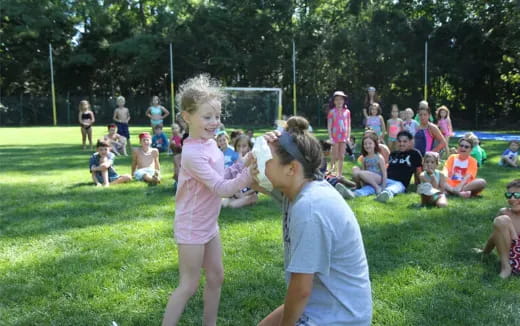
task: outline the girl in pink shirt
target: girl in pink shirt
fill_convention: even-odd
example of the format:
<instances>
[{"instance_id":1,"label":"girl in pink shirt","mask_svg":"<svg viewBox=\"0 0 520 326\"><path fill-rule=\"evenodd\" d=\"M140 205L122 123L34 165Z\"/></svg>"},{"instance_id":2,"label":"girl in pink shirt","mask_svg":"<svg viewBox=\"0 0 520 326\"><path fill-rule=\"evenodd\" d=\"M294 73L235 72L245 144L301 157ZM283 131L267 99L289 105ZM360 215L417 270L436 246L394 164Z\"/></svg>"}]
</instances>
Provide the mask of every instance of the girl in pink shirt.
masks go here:
<instances>
[{"instance_id":1,"label":"girl in pink shirt","mask_svg":"<svg viewBox=\"0 0 520 326\"><path fill-rule=\"evenodd\" d=\"M223 274L222 251L217 220L220 212L221 204L221 197L228 197L251 184L254 166L250 156L225 169L223 153L219 149L214 139L215 133L220 124L221 104L224 95L217 82L206 75L200 75L184 82L177 97L184 121L188 124L189 136L184 142L182 152L181 165L176 196L176 206L174 228L175 237L178 247L178 260L180 276L179 285L172 294L167 305L162 325L176 325L178 322L188 300L196 292L199 285L201 267L205 269L206 282L204 292L204 325L216 325Z\"/></svg>"},{"instance_id":2,"label":"girl in pink shirt","mask_svg":"<svg viewBox=\"0 0 520 326\"><path fill-rule=\"evenodd\" d=\"M328 133L332 143L331 160L331 166L330 170L332 173L337 163L337 177L342 177L343 163L346 150L346 143L350 140L351 122L351 116L346 104L347 97L343 91L336 91L333 95L333 105L334 105L328 113L327 122Z\"/></svg>"}]
</instances>

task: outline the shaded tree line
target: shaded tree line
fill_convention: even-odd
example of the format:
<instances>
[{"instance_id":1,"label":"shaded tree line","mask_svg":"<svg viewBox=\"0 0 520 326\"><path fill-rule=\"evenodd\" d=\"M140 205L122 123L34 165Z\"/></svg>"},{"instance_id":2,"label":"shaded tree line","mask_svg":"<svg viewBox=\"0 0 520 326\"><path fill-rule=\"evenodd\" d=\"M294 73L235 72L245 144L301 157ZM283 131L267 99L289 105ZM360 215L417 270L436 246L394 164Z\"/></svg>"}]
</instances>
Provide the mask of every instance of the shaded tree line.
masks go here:
<instances>
[{"instance_id":1,"label":"shaded tree line","mask_svg":"<svg viewBox=\"0 0 520 326\"><path fill-rule=\"evenodd\" d=\"M0 102L11 97L12 107L36 99L40 105L31 104L23 123L32 124L48 123L51 112L44 100L50 97L49 42L53 47L56 88L63 122L63 105L72 105L75 113L77 98L110 99L122 94L145 108L144 99L158 93L164 100L169 98L169 42L173 43L175 82L180 82L200 72L207 72L221 80L227 86L246 87L250 86L281 87L284 91L284 112L292 113L292 39L297 45L298 110L316 123L323 123L322 108L335 88L349 93L354 119L360 120L363 100L367 85L375 86L387 106L393 103L414 108L423 97L424 59L424 42L428 40L428 101L434 106L444 104L451 108L455 123L467 127L505 127L520 118L520 7L516 0L461 1L433 0L125 0L4 0L0 6ZM10 124L4 117L0 124Z\"/></svg>"}]
</instances>

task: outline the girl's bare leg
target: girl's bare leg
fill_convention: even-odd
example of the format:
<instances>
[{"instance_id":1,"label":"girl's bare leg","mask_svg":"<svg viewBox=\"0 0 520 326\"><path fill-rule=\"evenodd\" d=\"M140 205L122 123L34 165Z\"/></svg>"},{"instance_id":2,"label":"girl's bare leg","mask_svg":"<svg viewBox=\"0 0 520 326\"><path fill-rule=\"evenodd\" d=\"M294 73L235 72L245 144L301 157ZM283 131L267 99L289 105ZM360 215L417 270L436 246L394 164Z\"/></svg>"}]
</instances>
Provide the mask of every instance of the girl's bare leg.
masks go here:
<instances>
[{"instance_id":1,"label":"girl's bare leg","mask_svg":"<svg viewBox=\"0 0 520 326\"><path fill-rule=\"evenodd\" d=\"M84 150L86 147L86 132L85 128L81 127L80 126L82 138L82 144Z\"/></svg>"},{"instance_id":2,"label":"girl's bare leg","mask_svg":"<svg viewBox=\"0 0 520 326\"><path fill-rule=\"evenodd\" d=\"M356 188L360 188L362 186L361 183L361 179L359 175L360 171L362 171L359 167L355 166L352 169L352 179L355 183L356 184Z\"/></svg>"},{"instance_id":3,"label":"girl's bare leg","mask_svg":"<svg viewBox=\"0 0 520 326\"><path fill-rule=\"evenodd\" d=\"M331 153L330 157L331 157L330 163L330 167L329 171L332 172L334 171L337 158L338 144L332 144Z\"/></svg>"},{"instance_id":4,"label":"girl's bare leg","mask_svg":"<svg viewBox=\"0 0 520 326\"><path fill-rule=\"evenodd\" d=\"M87 129L87 133L90 147L91 151L93 149L92 138L92 127L91 127Z\"/></svg>"},{"instance_id":5,"label":"girl's bare leg","mask_svg":"<svg viewBox=\"0 0 520 326\"><path fill-rule=\"evenodd\" d=\"M132 177L129 175L128 175L124 174L126 175L121 175L120 178L117 179L111 182L110 184L119 184L128 182L132 180Z\"/></svg>"},{"instance_id":6,"label":"girl's bare leg","mask_svg":"<svg viewBox=\"0 0 520 326\"><path fill-rule=\"evenodd\" d=\"M376 194L379 194L381 191L381 187L380 185L382 181L382 177L379 175L370 171L363 170L358 173L359 177L364 183L369 185L373 187L376 191Z\"/></svg>"},{"instance_id":7,"label":"girl's bare leg","mask_svg":"<svg viewBox=\"0 0 520 326\"><path fill-rule=\"evenodd\" d=\"M203 263L204 255L204 245L186 245L178 244L178 253L180 280L179 284L170 297L167 305L162 324L164 326L168 326L177 325L183 311L188 301L196 292L199 284L200 276L200 271Z\"/></svg>"},{"instance_id":8,"label":"girl's bare leg","mask_svg":"<svg viewBox=\"0 0 520 326\"><path fill-rule=\"evenodd\" d=\"M203 262L203 266L205 269L206 282L204 290L204 320L203 325L208 326L216 326L221 290L222 285L224 278L224 272L222 260L222 250L220 237L218 234L209 242L205 246Z\"/></svg>"},{"instance_id":9,"label":"girl's bare leg","mask_svg":"<svg viewBox=\"0 0 520 326\"><path fill-rule=\"evenodd\" d=\"M258 326L276 326L280 325L282 320L284 308L283 304L277 308L273 311L258 324Z\"/></svg>"}]
</instances>

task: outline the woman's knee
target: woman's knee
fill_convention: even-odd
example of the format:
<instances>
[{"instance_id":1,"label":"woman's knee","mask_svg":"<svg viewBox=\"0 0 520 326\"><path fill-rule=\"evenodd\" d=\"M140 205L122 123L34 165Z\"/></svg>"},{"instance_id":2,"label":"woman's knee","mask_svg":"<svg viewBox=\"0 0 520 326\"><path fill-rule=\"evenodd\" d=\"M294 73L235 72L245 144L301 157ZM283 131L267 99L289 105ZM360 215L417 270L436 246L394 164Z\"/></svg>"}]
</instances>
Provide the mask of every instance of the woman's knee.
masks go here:
<instances>
[{"instance_id":1,"label":"woman's knee","mask_svg":"<svg viewBox=\"0 0 520 326\"><path fill-rule=\"evenodd\" d=\"M508 229L512 223L512 221L510 217L506 215L501 215L499 216L498 216L494 219L493 224L494 228L497 229L503 230L504 229Z\"/></svg>"}]
</instances>

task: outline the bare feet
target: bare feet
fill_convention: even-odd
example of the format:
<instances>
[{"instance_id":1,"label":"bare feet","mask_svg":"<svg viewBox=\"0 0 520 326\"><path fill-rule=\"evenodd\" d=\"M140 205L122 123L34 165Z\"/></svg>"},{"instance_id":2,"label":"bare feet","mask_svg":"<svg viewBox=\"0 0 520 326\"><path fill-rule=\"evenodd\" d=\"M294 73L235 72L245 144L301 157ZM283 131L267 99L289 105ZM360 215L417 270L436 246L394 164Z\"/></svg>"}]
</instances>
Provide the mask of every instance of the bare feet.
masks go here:
<instances>
[{"instance_id":1,"label":"bare feet","mask_svg":"<svg viewBox=\"0 0 520 326\"><path fill-rule=\"evenodd\" d=\"M459 196L463 198L467 198L471 197L471 191L461 191L460 193L459 191Z\"/></svg>"},{"instance_id":2,"label":"bare feet","mask_svg":"<svg viewBox=\"0 0 520 326\"><path fill-rule=\"evenodd\" d=\"M160 179L159 173L156 171L152 177L152 180L153 184L160 184L161 180Z\"/></svg>"},{"instance_id":3,"label":"bare feet","mask_svg":"<svg viewBox=\"0 0 520 326\"><path fill-rule=\"evenodd\" d=\"M505 279L507 278L511 275L512 271L512 268L509 264L506 268L502 268L500 274L499 272L499 276L503 279Z\"/></svg>"}]
</instances>

